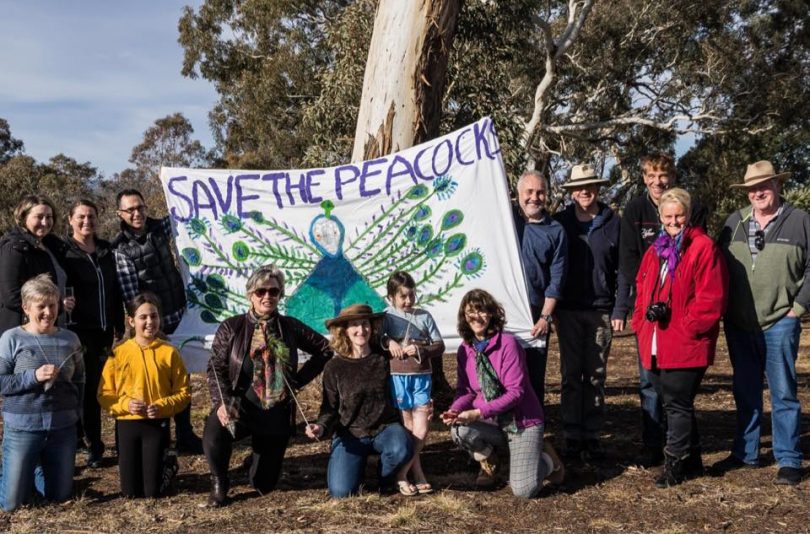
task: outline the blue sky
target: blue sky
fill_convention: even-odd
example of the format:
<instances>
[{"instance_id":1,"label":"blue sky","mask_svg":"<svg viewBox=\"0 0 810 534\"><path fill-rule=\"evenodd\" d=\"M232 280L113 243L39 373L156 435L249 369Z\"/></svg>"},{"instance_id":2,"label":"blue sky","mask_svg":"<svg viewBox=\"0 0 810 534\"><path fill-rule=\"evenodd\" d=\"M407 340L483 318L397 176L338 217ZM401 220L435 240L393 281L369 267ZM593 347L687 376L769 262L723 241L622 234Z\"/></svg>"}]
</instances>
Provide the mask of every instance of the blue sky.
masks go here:
<instances>
[{"instance_id":1,"label":"blue sky","mask_svg":"<svg viewBox=\"0 0 810 534\"><path fill-rule=\"evenodd\" d=\"M193 123L195 137L209 149L213 144L206 115L217 100L213 85L202 79L192 80L181 76L182 50L177 41L177 24L184 5L198 6L202 1L178 0L99 1L85 0L74 2L55 0L0 0L0 116L9 122L13 136L24 141L26 153L42 162L61 152L81 162L89 161L107 176L126 168L132 148L141 141L143 132L159 118L180 111Z\"/></svg>"}]
</instances>

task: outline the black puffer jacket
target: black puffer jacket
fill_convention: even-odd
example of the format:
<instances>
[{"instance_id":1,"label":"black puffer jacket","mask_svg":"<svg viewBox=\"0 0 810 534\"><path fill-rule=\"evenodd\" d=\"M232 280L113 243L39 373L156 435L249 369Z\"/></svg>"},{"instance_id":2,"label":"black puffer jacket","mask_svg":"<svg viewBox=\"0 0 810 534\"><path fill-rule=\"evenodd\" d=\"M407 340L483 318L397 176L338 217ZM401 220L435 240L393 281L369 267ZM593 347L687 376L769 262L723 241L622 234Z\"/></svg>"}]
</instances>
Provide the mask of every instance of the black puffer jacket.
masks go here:
<instances>
[{"instance_id":1,"label":"black puffer jacket","mask_svg":"<svg viewBox=\"0 0 810 534\"><path fill-rule=\"evenodd\" d=\"M129 226L122 223L120 232L112 244L112 248L125 255L131 259L137 271L140 291L148 290L153 292L160 298L163 316L167 316L186 308L186 297L184 285L179 271L175 264L171 249L172 245L169 237L164 232L160 220L148 218L145 233L141 235L134 234Z\"/></svg>"},{"instance_id":2,"label":"black puffer jacket","mask_svg":"<svg viewBox=\"0 0 810 534\"><path fill-rule=\"evenodd\" d=\"M0 333L22 324L23 316L20 292L23 284L35 276L45 273L50 275L55 284L57 280L56 270L49 253L38 245L35 237L22 227L15 226L0 239ZM59 248L59 239L49 234L43 240L43 245L54 251Z\"/></svg>"}]
</instances>

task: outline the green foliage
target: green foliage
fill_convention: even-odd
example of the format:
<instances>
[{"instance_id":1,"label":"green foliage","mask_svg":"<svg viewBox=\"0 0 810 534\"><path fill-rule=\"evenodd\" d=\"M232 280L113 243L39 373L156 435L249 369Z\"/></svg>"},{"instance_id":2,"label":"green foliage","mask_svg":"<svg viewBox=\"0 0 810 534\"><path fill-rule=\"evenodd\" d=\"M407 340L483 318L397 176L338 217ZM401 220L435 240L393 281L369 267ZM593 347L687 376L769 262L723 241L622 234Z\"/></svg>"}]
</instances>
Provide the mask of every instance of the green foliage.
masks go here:
<instances>
[{"instance_id":1,"label":"green foliage","mask_svg":"<svg viewBox=\"0 0 810 534\"><path fill-rule=\"evenodd\" d=\"M0 165L4 164L14 156L22 154L24 150L24 146L22 141L15 138L11 135L10 127L8 123L5 119L0 118Z\"/></svg>"},{"instance_id":2,"label":"green foliage","mask_svg":"<svg viewBox=\"0 0 810 534\"><path fill-rule=\"evenodd\" d=\"M48 197L56 206L57 217L53 231L61 235L67 228L67 216L70 205L81 197L98 201L97 187L100 180L97 169L88 162L80 163L72 158L60 154L51 158L48 163L37 163L32 157L21 155L14 156L0 166L0 230L5 231L15 224L13 217L13 209L24 195L35 193Z\"/></svg>"}]
</instances>

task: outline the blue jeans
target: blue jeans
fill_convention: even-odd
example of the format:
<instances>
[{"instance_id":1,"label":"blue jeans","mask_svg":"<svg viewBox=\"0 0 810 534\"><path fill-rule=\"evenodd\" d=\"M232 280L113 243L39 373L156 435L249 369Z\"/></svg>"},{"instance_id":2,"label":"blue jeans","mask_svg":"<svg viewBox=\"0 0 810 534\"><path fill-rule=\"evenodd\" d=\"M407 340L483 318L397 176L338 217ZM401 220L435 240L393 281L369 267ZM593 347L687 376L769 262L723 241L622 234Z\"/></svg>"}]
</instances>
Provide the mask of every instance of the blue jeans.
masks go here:
<instances>
[{"instance_id":1,"label":"blue jeans","mask_svg":"<svg viewBox=\"0 0 810 534\"><path fill-rule=\"evenodd\" d=\"M72 493L75 456L77 440L76 426L72 425L61 429L46 431L32 431L16 430L8 427L4 427L2 447L3 452L2 467L2 476L0 480L0 507L8 512L29 501L35 486L35 470L41 471L41 477L37 476L36 490L49 501L60 502L69 499Z\"/></svg>"},{"instance_id":2,"label":"blue jeans","mask_svg":"<svg viewBox=\"0 0 810 534\"><path fill-rule=\"evenodd\" d=\"M380 454L380 488L392 483L397 472L411 457L413 452L410 433L399 423L390 425L373 437L357 438L349 434L334 437L327 472L327 482L330 495L336 498L347 497L358 493L368 456L374 454Z\"/></svg>"},{"instance_id":3,"label":"blue jeans","mask_svg":"<svg viewBox=\"0 0 810 534\"><path fill-rule=\"evenodd\" d=\"M665 422L662 402L660 397L654 386L654 378L651 371L644 368L639 357L638 361L639 375L639 393L642 416L642 442L644 447L652 449L663 449L665 440Z\"/></svg>"},{"instance_id":4,"label":"blue jeans","mask_svg":"<svg viewBox=\"0 0 810 534\"><path fill-rule=\"evenodd\" d=\"M771 397L773 453L779 467L801 468L802 456L799 446L801 412L797 392L796 362L801 327L799 319L785 316L767 330L759 332L748 332L736 329L727 323L724 327L733 370L733 390L737 412L737 422L732 454L746 463L753 464L758 461L763 403L762 396L764 387L763 376L767 377Z\"/></svg>"}]
</instances>

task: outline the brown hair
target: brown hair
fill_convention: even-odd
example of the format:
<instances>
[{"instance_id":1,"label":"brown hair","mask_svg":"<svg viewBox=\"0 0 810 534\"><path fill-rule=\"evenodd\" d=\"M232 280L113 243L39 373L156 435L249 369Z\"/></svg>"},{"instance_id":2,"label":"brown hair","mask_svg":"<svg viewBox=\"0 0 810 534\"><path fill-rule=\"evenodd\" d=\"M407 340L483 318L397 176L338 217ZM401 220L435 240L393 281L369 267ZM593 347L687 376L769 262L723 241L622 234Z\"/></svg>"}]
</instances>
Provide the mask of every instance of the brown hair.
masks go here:
<instances>
[{"instance_id":1,"label":"brown hair","mask_svg":"<svg viewBox=\"0 0 810 534\"><path fill-rule=\"evenodd\" d=\"M78 207L85 206L91 208L95 211L96 216L98 216L99 212L98 206L95 203L88 199L82 199L77 200L73 203L69 209L69 217L73 216L75 211Z\"/></svg>"},{"instance_id":2,"label":"brown hair","mask_svg":"<svg viewBox=\"0 0 810 534\"><path fill-rule=\"evenodd\" d=\"M415 290L416 284L412 276L407 271L395 271L389 278L387 282L387 296L392 299L398 292L401 287L404 287L408 289Z\"/></svg>"},{"instance_id":3,"label":"brown hair","mask_svg":"<svg viewBox=\"0 0 810 534\"><path fill-rule=\"evenodd\" d=\"M675 166L673 158L671 156L664 154L652 154L642 157L640 162L642 171L643 174L650 170L663 171L670 173L674 178L675 174Z\"/></svg>"},{"instance_id":4,"label":"brown hair","mask_svg":"<svg viewBox=\"0 0 810 534\"><path fill-rule=\"evenodd\" d=\"M39 205L47 205L52 211L53 220L56 221L57 216L55 206L47 197L39 195L25 195L20 201L15 208L14 213L14 217L17 224L22 227L25 227L25 221L32 208Z\"/></svg>"},{"instance_id":5,"label":"brown hair","mask_svg":"<svg viewBox=\"0 0 810 534\"><path fill-rule=\"evenodd\" d=\"M469 344L475 340L475 336L466 319L465 310L469 307L476 311L482 311L490 314L490 320L486 332L487 336L491 336L503 330L506 323L505 314L503 307L491 294L482 289L473 289L464 295L461 301L458 312L457 321L457 330L462 339Z\"/></svg>"}]
</instances>

